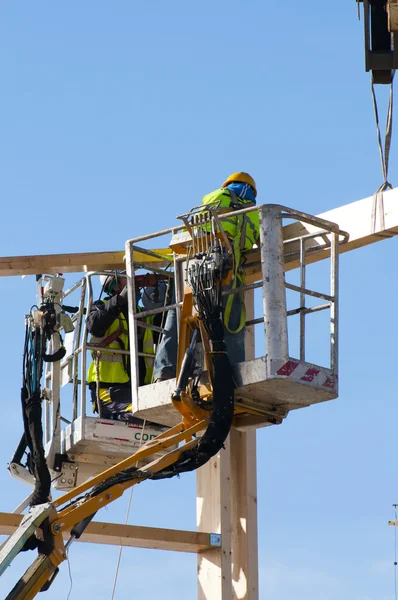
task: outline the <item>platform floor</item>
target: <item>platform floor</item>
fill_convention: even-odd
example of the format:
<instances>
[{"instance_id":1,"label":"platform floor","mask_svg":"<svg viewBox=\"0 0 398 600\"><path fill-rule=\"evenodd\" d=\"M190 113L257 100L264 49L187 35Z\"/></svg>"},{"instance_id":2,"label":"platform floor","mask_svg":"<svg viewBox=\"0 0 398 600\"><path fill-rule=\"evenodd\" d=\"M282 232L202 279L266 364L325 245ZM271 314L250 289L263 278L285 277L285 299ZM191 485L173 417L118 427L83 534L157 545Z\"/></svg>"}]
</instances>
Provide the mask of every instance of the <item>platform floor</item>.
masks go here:
<instances>
[{"instance_id":1,"label":"platform floor","mask_svg":"<svg viewBox=\"0 0 398 600\"><path fill-rule=\"evenodd\" d=\"M289 411L334 399L338 396L337 378L331 370L320 366L290 358L282 363L270 364L266 357L262 357L234 365L234 376L236 384L235 397L235 402L240 408L262 413L256 416L249 414L239 416L236 424L243 429L246 421L248 427L261 427L272 424L279 424ZM176 386L176 380L172 379L154 384L143 386L138 389L138 401L135 415L150 420L169 426L175 426L182 418L171 402L171 396Z\"/></svg>"}]
</instances>

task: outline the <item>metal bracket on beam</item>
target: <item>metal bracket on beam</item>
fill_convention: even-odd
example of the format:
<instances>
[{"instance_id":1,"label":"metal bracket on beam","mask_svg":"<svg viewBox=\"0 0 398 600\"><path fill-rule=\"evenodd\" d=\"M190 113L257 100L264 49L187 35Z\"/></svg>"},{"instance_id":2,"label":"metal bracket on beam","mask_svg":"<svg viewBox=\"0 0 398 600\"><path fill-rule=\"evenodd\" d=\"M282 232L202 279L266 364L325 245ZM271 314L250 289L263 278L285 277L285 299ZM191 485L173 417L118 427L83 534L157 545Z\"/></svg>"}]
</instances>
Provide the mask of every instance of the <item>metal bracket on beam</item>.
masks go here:
<instances>
[{"instance_id":1,"label":"metal bracket on beam","mask_svg":"<svg viewBox=\"0 0 398 600\"><path fill-rule=\"evenodd\" d=\"M211 533L210 534L210 544L212 547L216 547L220 548L221 547L222 537L221 539L221 534Z\"/></svg>"}]
</instances>

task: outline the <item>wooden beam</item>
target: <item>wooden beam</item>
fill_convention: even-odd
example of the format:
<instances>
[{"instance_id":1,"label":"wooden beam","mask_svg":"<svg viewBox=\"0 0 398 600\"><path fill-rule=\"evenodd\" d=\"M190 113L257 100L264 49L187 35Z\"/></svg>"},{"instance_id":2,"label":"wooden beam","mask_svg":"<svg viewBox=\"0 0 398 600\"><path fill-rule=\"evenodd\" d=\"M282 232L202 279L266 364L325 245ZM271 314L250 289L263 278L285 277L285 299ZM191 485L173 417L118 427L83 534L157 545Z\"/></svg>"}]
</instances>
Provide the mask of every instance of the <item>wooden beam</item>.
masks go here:
<instances>
[{"instance_id":1,"label":"wooden beam","mask_svg":"<svg viewBox=\"0 0 398 600\"><path fill-rule=\"evenodd\" d=\"M210 534L205 532L186 531L109 523L92 521L81 538L76 541L89 543L153 549L187 552L196 553L214 550L210 543ZM11 513L0 512L0 535L12 535L21 523L23 515ZM65 532L64 538L69 539L69 532Z\"/></svg>"},{"instance_id":2,"label":"wooden beam","mask_svg":"<svg viewBox=\"0 0 398 600\"><path fill-rule=\"evenodd\" d=\"M398 188L383 193L376 202L372 196L337 208L318 215L319 217L337 224L341 230L349 234L348 241L340 245L340 254L351 251L398 235ZM317 231L316 227L298 222L285 226L284 231L284 237L286 240ZM316 252L308 262L316 262L325 258L329 255L328 251ZM315 244L319 250L325 249L325 240L316 237ZM286 252L292 251L293 245L286 244ZM290 265L295 261L288 261Z\"/></svg>"},{"instance_id":3,"label":"wooden beam","mask_svg":"<svg viewBox=\"0 0 398 600\"><path fill-rule=\"evenodd\" d=\"M372 196L317 215L317 218L337 224L340 230L348 234L348 240L340 244L340 254L398 235L398 189L386 191L376 199ZM285 262L285 272L299 267L299 242L296 238L309 234L320 232L323 228L300 221L300 215L292 224L287 224L283 227ZM317 262L329 256L330 237L322 234L308 241L306 247L306 264ZM248 283L261 280L260 252L255 250L246 253L245 268ZM187 243L183 239L183 232L179 236L180 247ZM287 209L293 212L295 208ZM312 247L308 252L308 245ZM285 219L285 223L289 221Z\"/></svg>"},{"instance_id":4,"label":"wooden beam","mask_svg":"<svg viewBox=\"0 0 398 600\"><path fill-rule=\"evenodd\" d=\"M396 235L398 234L398 189L393 189L383 193L382 198L375 203L373 196L336 208L319 215L322 218L337 223L341 230L348 232L349 236L349 242L342 247L343 252L359 248ZM285 229L289 238L300 233L304 230L296 223ZM314 231L314 228L310 226L304 226L307 231Z\"/></svg>"},{"instance_id":5,"label":"wooden beam","mask_svg":"<svg viewBox=\"0 0 398 600\"><path fill-rule=\"evenodd\" d=\"M33 274L74 273L106 270L125 269L124 255L125 251L112 251L108 252L98 252L63 254L40 255L7 257L0 257L0 276L30 275ZM162 268L166 266L170 263L171 257L163 260L138 252L134 252L134 258L137 262L148 263L158 268ZM166 253L169 251L163 249L158 251Z\"/></svg>"},{"instance_id":6,"label":"wooden beam","mask_svg":"<svg viewBox=\"0 0 398 600\"><path fill-rule=\"evenodd\" d=\"M95 252L85 253L61 254L9 257L0 258L0 276L26 275L46 273L50 274L55 273L87 272L91 271L102 270L124 269L125 265L123 259L124 251L112 251L110 252Z\"/></svg>"},{"instance_id":7,"label":"wooden beam","mask_svg":"<svg viewBox=\"0 0 398 600\"><path fill-rule=\"evenodd\" d=\"M318 215L321 218L337 223L341 229L349 234L349 241L341 245L339 252L343 253L398 235L398 188L383 193L383 200L374 204L372 197L351 203ZM40 273L61 273L82 272L112 269L123 269L125 265L123 259L124 251L65 254L21 256L7 257L0 258L0 276L26 275ZM295 222L284 227L284 240L291 240L299 236L316 231L316 227L299 222ZM247 254L246 270L248 274L248 281L260 280L259 253L254 251ZM296 242L285 245L285 263L286 271L296 268L299 264L298 257L298 246ZM328 257L329 253L324 239L320 237L315 239L314 244L318 251L307 254L307 263L316 262ZM148 256L142 255L143 260L151 260Z\"/></svg>"},{"instance_id":8,"label":"wooden beam","mask_svg":"<svg viewBox=\"0 0 398 600\"><path fill-rule=\"evenodd\" d=\"M360 248L398 235L398 188L383 193L383 197L376 202L370 197L351 203L317 215L320 218L336 223L342 231L348 233L348 240L340 245L340 254ZM298 221L284 226L285 272L299 267L299 242L288 241L307 234L317 232L317 227L307 224ZM311 241L314 250L306 254L306 264L318 262L329 257L330 253L327 240L320 236ZM247 275L247 284L261 279L260 257L258 252L248 252L245 268Z\"/></svg>"}]
</instances>

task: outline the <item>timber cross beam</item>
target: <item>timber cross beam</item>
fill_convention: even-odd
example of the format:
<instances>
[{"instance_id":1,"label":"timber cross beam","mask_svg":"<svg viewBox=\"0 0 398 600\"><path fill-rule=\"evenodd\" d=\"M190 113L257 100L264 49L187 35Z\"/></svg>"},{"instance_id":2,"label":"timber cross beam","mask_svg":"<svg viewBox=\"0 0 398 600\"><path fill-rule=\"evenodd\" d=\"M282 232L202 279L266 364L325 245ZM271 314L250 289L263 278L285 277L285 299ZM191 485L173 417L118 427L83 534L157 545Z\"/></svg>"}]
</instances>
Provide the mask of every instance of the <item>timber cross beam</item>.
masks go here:
<instances>
[{"instance_id":1,"label":"timber cross beam","mask_svg":"<svg viewBox=\"0 0 398 600\"><path fill-rule=\"evenodd\" d=\"M129 525L92 521L78 541L106 545L176 551L196 553L212 550L220 546L220 536L209 533ZM24 515L12 513L0 512L0 535L12 535L18 528ZM63 535L66 540L71 536L67 530Z\"/></svg>"},{"instance_id":2,"label":"timber cross beam","mask_svg":"<svg viewBox=\"0 0 398 600\"><path fill-rule=\"evenodd\" d=\"M398 234L398 188L385 192L377 198L369 197L329 211L316 216L337 224L341 230L348 234L348 240L340 246L340 254L345 252L365 246ZM0 276L17 276L44 273L77 273L104 270L125 269L124 251L111 251L107 252L96 252L64 254L22 256L0 257ZM316 227L296 221L284 227L285 253L285 270L288 271L299 267L298 244L296 238L316 231ZM320 236L312 241L313 249L306 257L307 263L317 262L328 257L330 252L328 241L324 236ZM248 283L261 279L260 259L258 251L247 252L247 259L245 265ZM159 268L165 267L169 261L153 260L153 266ZM139 254L136 259L141 260ZM145 261L149 260L146 254Z\"/></svg>"}]
</instances>

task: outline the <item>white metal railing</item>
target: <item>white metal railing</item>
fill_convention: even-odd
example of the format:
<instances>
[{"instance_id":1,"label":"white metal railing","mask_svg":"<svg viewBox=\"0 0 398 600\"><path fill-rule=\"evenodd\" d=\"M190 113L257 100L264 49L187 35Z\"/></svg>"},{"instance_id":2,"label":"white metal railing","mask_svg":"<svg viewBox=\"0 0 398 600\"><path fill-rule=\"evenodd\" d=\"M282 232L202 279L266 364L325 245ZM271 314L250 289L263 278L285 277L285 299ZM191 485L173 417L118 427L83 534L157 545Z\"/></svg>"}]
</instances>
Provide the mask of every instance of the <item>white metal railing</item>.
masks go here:
<instances>
[{"instance_id":1,"label":"white metal railing","mask_svg":"<svg viewBox=\"0 0 398 600\"><path fill-rule=\"evenodd\" d=\"M87 353L93 351L102 349L98 346L88 343L88 333L85 321L85 314L90 312L94 300L93 293L92 278L102 275L109 275L109 271L98 271L88 273L64 293L63 303L66 304L65 300L74 292L80 288L80 296L78 309L72 318L75 330L65 335L65 345L68 351L64 359L60 362L46 363L45 384L46 389L50 389L50 401L45 403L44 418L44 439L46 444L58 437L60 430L60 422L71 423L62 412L62 408L60 394L63 372L67 373L69 381L72 385L71 421L75 421L80 416L82 432L84 427L84 421L87 415ZM107 348L107 352L114 354L121 354L130 355L128 350ZM53 346L58 337L52 336L51 344ZM52 347L51 352L56 349Z\"/></svg>"},{"instance_id":2,"label":"white metal railing","mask_svg":"<svg viewBox=\"0 0 398 600\"><path fill-rule=\"evenodd\" d=\"M283 219L293 219L317 227L316 231L300 236L283 240L283 245L298 243L299 248L298 253L300 277L300 286L294 285L285 281L285 288L299 293L299 308L285 311L287 317L299 314L300 318L299 334L300 360L305 361L306 352L305 348L306 336L305 338L306 316L318 312L330 309L330 369L335 372L338 364L338 267L339 245L347 241L348 237L346 233L339 230L336 224L279 205L279 217L283 226ZM326 236L330 242L330 294L306 288L306 261L307 253L319 251L319 245L312 246L307 250L306 243L317 238ZM264 287L264 281L247 285L233 291L229 290L223 293L228 294L243 290L256 289ZM322 299L327 302L313 307L305 307L306 296ZM264 322L264 316L246 322L246 326L256 325ZM268 260L267 252L261 243L260 250L262 264ZM268 229L274 231L280 229L275 219L271 220L272 224ZM280 230L278 236L280 245ZM323 251L327 245L323 245Z\"/></svg>"},{"instance_id":3,"label":"white metal railing","mask_svg":"<svg viewBox=\"0 0 398 600\"><path fill-rule=\"evenodd\" d=\"M300 360L305 362L306 322L307 315L330 309L329 330L330 362L329 367L336 375L338 364L338 265L339 245L348 239L347 234L340 231L337 225L326 220L280 205L262 205L232 212L232 216L258 211L260 218L260 241L259 248L261 271L260 281L246 284L232 290L225 290L222 294L230 294L262 288L263 298L263 314L246 322L247 328L263 322L267 359L271 362L289 359L289 348L287 318L293 315L300 314ZM143 236L126 241L126 264L128 280L129 328L130 336L133 406L137 406L138 384L138 363L137 326L145 326L141 321L148 315L175 309L179 314L182 302L182 283L185 279L183 271L186 257L173 253L176 291L174 304L154 311L137 312L134 286L132 284L136 270L143 265L136 264L133 256L134 250L144 251L138 244L169 234L173 235L185 227L179 226ZM310 289L306 288L306 277L307 259L312 253L326 249L330 250L330 293ZM285 282L284 267L284 257L287 252L287 244L294 248L297 258L300 271L300 285L295 285ZM283 220L295 220L310 226L314 231L306 232L294 238L283 240ZM286 289L299 293L299 306L291 311L286 308ZM306 307L305 301L308 296L325 301L315 307ZM217 215L220 221L231 216L231 213ZM322 238L322 245L311 243L316 238Z\"/></svg>"}]
</instances>

